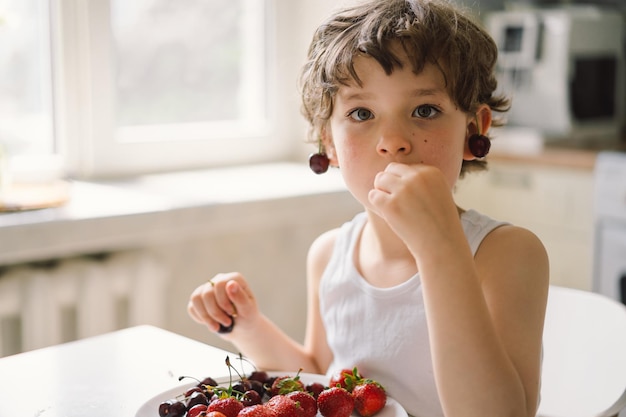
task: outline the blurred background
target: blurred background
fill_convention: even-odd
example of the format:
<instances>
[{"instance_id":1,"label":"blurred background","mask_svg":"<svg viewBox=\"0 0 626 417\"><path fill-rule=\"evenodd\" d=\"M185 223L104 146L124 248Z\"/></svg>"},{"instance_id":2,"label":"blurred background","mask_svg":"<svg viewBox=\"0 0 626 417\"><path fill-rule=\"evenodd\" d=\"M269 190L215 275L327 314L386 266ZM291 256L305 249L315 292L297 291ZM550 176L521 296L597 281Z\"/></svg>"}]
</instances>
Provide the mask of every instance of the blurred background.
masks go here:
<instances>
[{"instance_id":1,"label":"blurred background","mask_svg":"<svg viewBox=\"0 0 626 417\"><path fill-rule=\"evenodd\" d=\"M344 188L337 170L317 178L307 170L306 157L316 147L306 142L306 126L300 112L297 79L313 31L335 7L353 2L329 0L0 0L0 357L147 322L225 348L231 347L187 318L185 302L193 289L219 272L237 270L247 274L265 312L296 339L303 339L305 306L304 268L307 248L317 235L350 219L360 209ZM501 51L497 69L500 91L514 99L506 128L494 129L490 171L463 179L456 189L458 204L527 227L539 235L551 257L551 280L555 284L604 293L625 302L626 295L626 159L625 0L580 1L457 0L488 28Z\"/></svg>"}]
</instances>

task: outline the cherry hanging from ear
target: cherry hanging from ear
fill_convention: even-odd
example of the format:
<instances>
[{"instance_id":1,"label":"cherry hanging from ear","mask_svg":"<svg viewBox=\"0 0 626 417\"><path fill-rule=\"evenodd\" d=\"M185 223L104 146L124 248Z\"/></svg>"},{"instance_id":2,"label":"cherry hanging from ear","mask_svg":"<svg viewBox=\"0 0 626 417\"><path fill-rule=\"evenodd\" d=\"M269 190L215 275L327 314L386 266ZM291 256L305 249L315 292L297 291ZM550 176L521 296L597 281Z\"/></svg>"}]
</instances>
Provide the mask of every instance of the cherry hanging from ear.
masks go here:
<instances>
[{"instance_id":1,"label":"cherry hanging from ear","mask_svg":"<svg viewBox=\"0 0 626 417\"><path fill-rule=\"evenodd\" d=\"M491 146L491 142L489 138L483 135L479 134L474 134L469 137L468 142L469 149L472 154L473 155L478 158L482 158L486 156L489 152Z\"/></svg>"},{"instance_id":2,"label":"cherry hanging from ear","mask_svg":"<svg viewBox=\"0 0 626 417\"><path fill-rule=\"evenodd\" d=\"M318 175L326 172L330 164L330 160L326 154L322 152L318 152L310 155L309 158L309 165L312 171Z\"/></svg>"}]
</instances>

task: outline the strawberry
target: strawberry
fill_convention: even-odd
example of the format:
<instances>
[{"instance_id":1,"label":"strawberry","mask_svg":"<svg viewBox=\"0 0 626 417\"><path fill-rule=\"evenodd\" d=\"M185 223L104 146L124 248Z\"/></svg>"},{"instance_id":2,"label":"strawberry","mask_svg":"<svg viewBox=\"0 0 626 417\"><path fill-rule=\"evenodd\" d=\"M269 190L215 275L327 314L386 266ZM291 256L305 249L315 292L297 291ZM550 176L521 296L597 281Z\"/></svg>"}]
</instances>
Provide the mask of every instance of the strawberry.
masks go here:
<instances>
[{"instance_id":1,"label":"strawberry","mask_svg":"<svg viewBox=\"0 0 626 417\"><path fill-rule=\"evenodd\" d=\"M316 417L318 409L316 399L310 393L301 391L294 391L287 394L286 393L286 397L289 398L299 404L298 413L300 417Z\"/></svg>"},{"instance_id":2,"label":"strawberry","mask_svg":"<svg viewBox=\"0 0 626 417\"><path fill-rule=\"evenodd\" d=\"M358 373L356 366L355 368L351 369L344 368L339 371L334 373L331 377L329 383L329 387L339 386L351 392L356 382L360 377Z\"/></svg>"},{"instance_id":3,"label":"strawberry","mask_svg":"<svg viewBox=\"0 0 626 417\"><path fill-rule=\"evenodd\" d=\"M354 399L350 393L345 388L334 386L321 392L318 397L317 402L319 412L324 417L349 417L354 409Z\"/></svg>"},{"instance_id":4,"label":"strawberry","mask_svg":"<svg viewBox=\"0 0 626 417\"><path fill-rule=\"evenodd\" d=\"M222 413L227 417L237 417L238 413L243 409L243 405L240 401L233 397L229 396L220 396L211 402L207 408L207 412L218 411Z\"/></svg>"},{"instance_id":5,"label":"strawberry","mask_svg":"<svg viewBox=\"0 0 626 417\"><path fill-rule=\"evenodd\" d=\"M284 395L279 394L274 396L269 399L265 406L268 407L275 417L299 417L299 411L300 405L295 401L289 398Z\"/></svg>"},{"instance_id":6,"label":"strawberry","mask_svg":"<svg viewBox=\"0 0 626 417\"><path fill-rule=\"evenodd\" d=\"M257 404L245 407L238 413L238 417L275 417L271 409L267 407L263 404Z\"/></svg>"},{"instance_id":7,"label":"strawberry","mask_svg":"<svg viewBox=\"0 0 626 417\"><path fill-rule=\"evenodd\" d=\"M280 395L284 395L290 392L295 391L305 391L304 384L300 381L299 372L293 377L287 376L283 376L276 378L272 384L270 391L270 396Z\"/></svg>"},{"instance_id":8,"label":"strawberry","mask_svg":"<svg viewBox=\"0 0 626 417\"><path fill-rule=\"evenodd\" d=\"M383 387L375 381L367 379L364 380L354 387L352 394L356 411L363 417L371 417L383 408L386 404L387 396Z\"/></svg>"}]
</instances>

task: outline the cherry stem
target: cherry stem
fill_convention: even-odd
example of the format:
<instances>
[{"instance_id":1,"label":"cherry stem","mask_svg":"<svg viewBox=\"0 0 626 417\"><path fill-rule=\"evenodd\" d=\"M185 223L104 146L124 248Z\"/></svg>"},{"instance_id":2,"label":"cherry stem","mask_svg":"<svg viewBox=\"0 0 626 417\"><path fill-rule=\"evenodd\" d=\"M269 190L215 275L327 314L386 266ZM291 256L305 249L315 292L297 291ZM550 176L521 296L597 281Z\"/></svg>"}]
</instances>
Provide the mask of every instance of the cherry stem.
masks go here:
<instances>
[{"instance_id":1,"label":"cherry stem","mask_svg":"<svg viewBox=\"0 0 626 417\"><path fill-rule=\"evenodd\" d=\"M180 376L179 375L178 380L181 381L186 378L188 378L193 379L199 383L200 383L202 382L198 379L194 377L190 376Z\"/></svg>"},{"instance_id":2,"label":"cherry stem","mask_svg":"<svg viewBox=\"0 0 626 417\"><path fill-rule=\"evenodd\" d=\"M253 367L255 371L259 371L258 370L254 363L249 360L243 356L241 352L239 352L239 359L241 363L242 371L243 369L243 363L244 361L249 364Z\"/></svg>"},{"instance_id":3,"label":"cherry stem","mask_svg":"<svg viewBox=\"0 0 626 417\"><path fill-rule=\"evenodd\" d=\"M231 386L232 384L232 376L231 369L234 370L237 375L242 382L244 379L244 378L239 372L231 363L229 358L227 355L226 360L226 365L227 365L229 369L229 373L231 381ZM241 352L240 354L239 353L241 359Z\"/></svg>"}]
</instances>

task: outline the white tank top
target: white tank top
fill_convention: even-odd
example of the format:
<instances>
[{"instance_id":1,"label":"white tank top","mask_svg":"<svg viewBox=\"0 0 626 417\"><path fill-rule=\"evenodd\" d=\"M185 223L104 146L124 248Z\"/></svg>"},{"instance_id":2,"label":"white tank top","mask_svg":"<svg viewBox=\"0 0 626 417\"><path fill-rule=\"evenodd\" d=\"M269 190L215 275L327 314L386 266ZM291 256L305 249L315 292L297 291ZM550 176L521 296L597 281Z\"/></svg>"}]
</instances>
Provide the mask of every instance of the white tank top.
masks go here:
<instances>
[{"instance_id":1,"label":"white tank top","mask_svg":"<svg viewBox=\"0 0 626 417\"><path fill-rule=\"evenodd\" d=\"M344 224L338 235L331 258L321 279L319 294L322 319L324 324L329 346L333 353L333 360L327 371L327 376L341 369L357 367L362 374L378 381L384 386L390 396L401 404L410 415L417 417L435 417L443 415L435 384L419 273L399 285L389 288L378 288L371 285L359 274L354 265L354 249L367 218L365 213L360 213L351 221ZM473 210L462 213L461 221L473 254L475 254L484 237L492 230L505 223L495 221Z\"/></svg>"}]
</instances>

